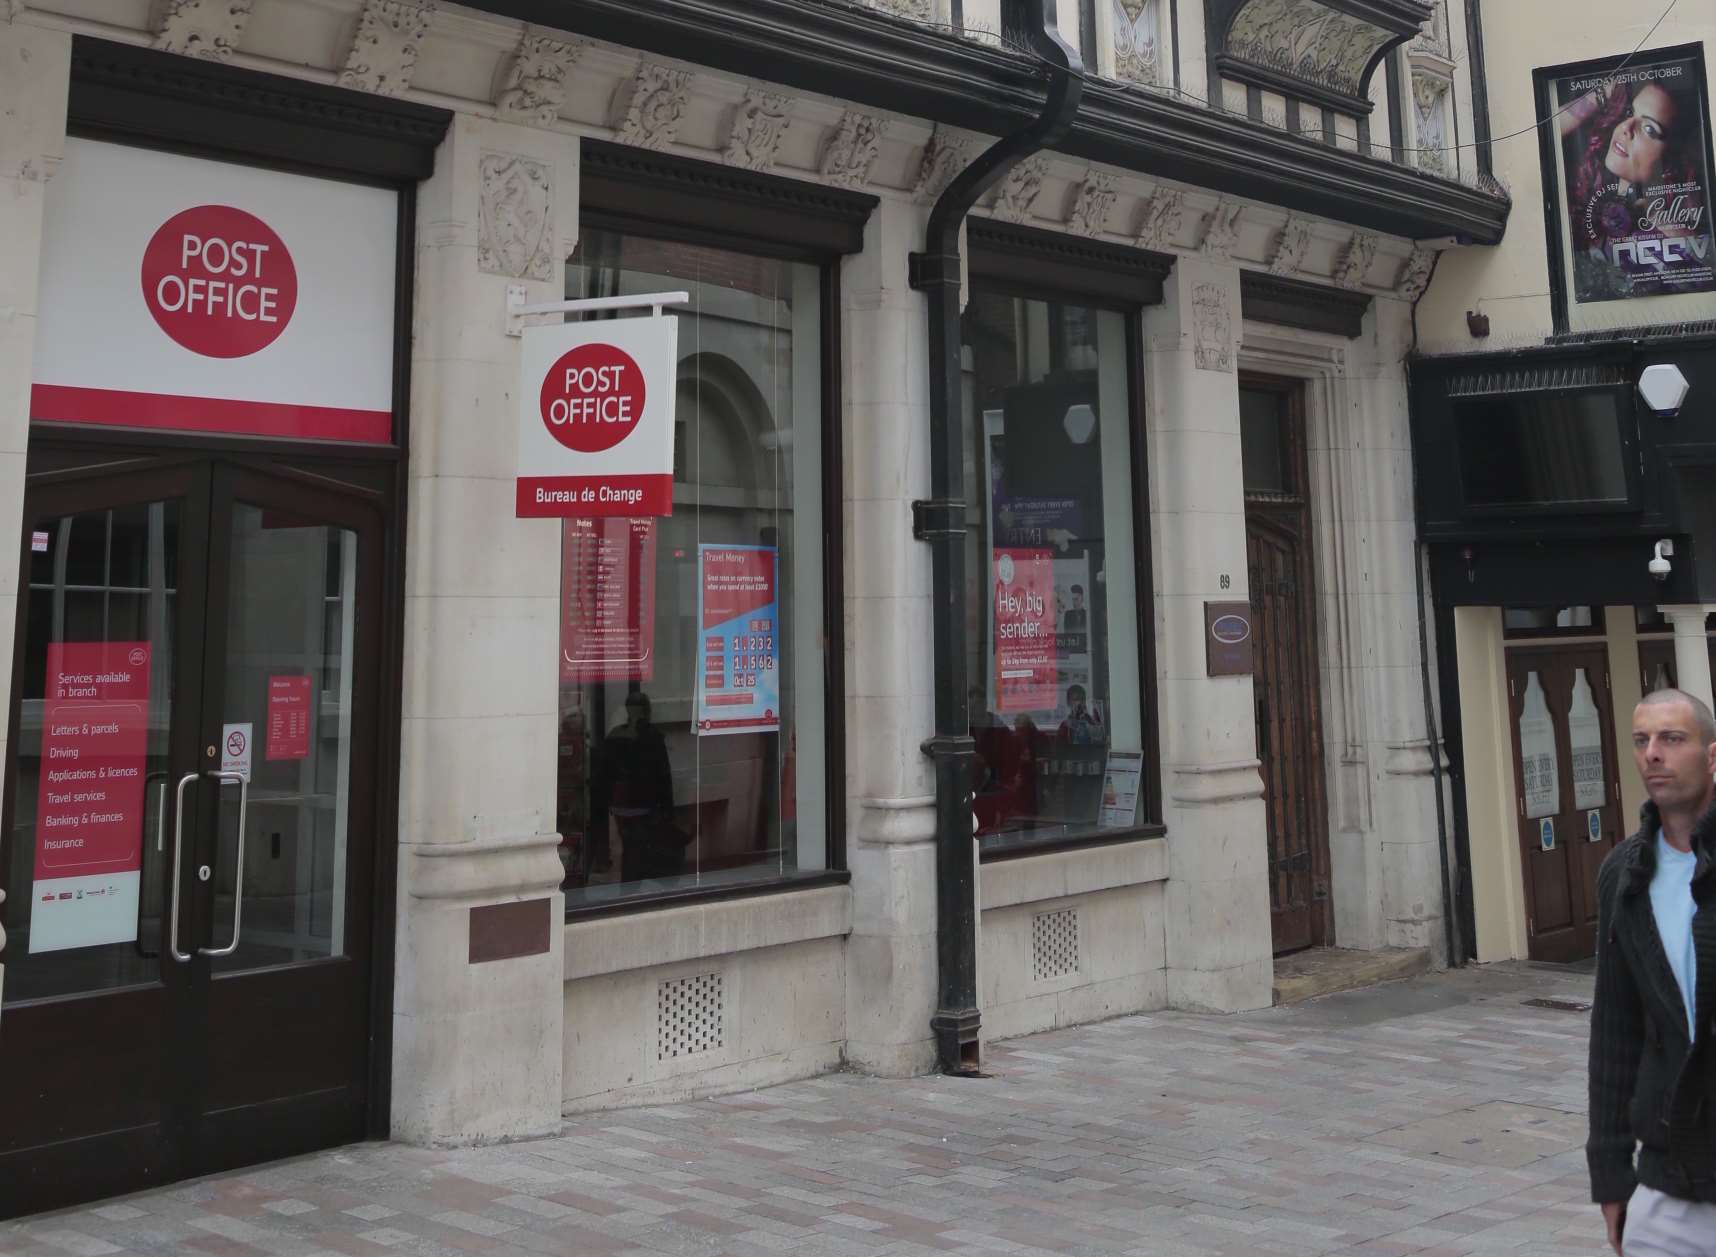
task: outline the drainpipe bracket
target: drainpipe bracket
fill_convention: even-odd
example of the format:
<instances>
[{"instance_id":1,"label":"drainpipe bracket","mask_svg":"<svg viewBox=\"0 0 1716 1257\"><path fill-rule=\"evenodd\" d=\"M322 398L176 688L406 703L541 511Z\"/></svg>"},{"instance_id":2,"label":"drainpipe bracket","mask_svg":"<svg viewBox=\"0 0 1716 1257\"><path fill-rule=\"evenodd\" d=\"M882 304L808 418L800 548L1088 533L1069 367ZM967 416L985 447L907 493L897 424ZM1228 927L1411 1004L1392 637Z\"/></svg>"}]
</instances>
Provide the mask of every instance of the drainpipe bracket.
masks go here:
<instances>
[{"instance_id":1,"label":"drainpipe bracket","mask_svg":"<svg viewBox=\"0 0 1716 1257\"><path fill-rule=\"evenodd\" d=\"M913 539L923 541L964 537L966 502L958 499L922 499L911 502Z\"/></svg>"},{"instance_id":2,"label":"drainpipe bracket","mask_svg":"<svg viewBox=\"0 0 1716 1257\"><path fill-rule=\"evenodd\" d=\"M908 281L911 288L921 291L938 286L946 285L957 286L961 281L962 258L958 252L945 253L913 252L908 255Z\"/></svg>"}]
</instances>

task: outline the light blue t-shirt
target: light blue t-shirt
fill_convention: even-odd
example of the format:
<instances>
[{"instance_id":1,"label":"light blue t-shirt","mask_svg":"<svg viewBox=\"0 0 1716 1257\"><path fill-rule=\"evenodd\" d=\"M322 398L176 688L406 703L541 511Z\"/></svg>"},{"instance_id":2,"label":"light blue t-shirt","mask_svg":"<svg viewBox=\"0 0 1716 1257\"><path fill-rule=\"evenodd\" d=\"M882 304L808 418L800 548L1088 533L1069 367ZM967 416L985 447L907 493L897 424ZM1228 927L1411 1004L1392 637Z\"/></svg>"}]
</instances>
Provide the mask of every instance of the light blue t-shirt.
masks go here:
<instances>
[{"instance_id":1,"label":"light blue t-shirt","mask_svg":"<svg viewBox=\"0 0 1716 1257\"><path fill-rule=\"evenodd\" d=\"M1650 887L1651 906L1662 945L1686 1006L1689 1034L1695 1038L1696 961L1691 923L1697 906L1692 897L1691 886L1697 862L1696 853L1680 851L1669 844L1659 828L1656 843L1656 868Z\"/></svg>"}]
</instances>

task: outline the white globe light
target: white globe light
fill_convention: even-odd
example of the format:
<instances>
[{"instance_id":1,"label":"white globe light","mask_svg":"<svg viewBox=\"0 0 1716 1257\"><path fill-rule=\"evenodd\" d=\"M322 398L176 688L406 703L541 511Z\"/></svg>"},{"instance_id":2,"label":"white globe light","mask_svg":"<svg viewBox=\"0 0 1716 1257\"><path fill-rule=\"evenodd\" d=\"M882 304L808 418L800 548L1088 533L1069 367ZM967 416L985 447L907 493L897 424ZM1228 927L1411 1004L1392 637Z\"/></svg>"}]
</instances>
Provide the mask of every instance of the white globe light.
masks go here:
<instances>
[{"instance_id":1,"label":"white globe light","mask_svg":"<svg viewBox=\"0 0 1716 1257\"><path fill-rule=\"evenodd\" d=\"M1673 364L1654 364L1645 368L1641 374L1638 385L1639 392L1648 407L1656 414L1666 417L1672 417L1677 414L1689 391L1689 383L1679 367Z\"/></svg>"}]
</instances>

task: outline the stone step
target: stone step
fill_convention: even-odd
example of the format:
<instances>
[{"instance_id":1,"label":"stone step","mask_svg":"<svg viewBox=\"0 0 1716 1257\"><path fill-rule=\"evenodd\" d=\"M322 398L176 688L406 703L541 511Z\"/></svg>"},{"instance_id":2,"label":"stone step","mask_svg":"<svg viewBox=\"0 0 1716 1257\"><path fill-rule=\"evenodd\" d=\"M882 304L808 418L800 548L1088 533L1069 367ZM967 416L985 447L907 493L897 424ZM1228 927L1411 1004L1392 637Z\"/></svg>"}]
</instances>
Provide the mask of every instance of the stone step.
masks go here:
<instances>
[{"instance_id":1,"label":"stone step","mask_svg":"<svg viewBox=\"0 0 1716 1257\"><path fill-rule=\"evenodd\" d=\"M1335 948L1315 948L1275 959L1272 1002L1276 1005L1292 1004L1342 991L1415 976L1428 972L1432 965L1432 954L1429 948L1369 951Z\"/></svg>"}]
</instances>

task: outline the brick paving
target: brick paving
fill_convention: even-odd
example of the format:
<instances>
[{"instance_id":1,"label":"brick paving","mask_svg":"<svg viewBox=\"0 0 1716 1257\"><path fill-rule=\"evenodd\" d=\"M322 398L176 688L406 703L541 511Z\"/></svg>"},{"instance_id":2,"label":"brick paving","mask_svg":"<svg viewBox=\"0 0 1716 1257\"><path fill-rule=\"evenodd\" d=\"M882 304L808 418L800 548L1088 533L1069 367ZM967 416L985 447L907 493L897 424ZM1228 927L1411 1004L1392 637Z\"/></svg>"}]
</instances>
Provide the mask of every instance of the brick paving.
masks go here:
<instances>
[{"instance_id":1,"label":"brick paving","mask_svg":"<svg viewBox=\"0 0 1716 1257\"><path fill-rule=\"evenodd\" d=\"M0 1226L4 1257L100 1257L104 1254L495 1255L553 1254L712 1257L1123 1254L1153 1257L1283 1254L1555 1257L1604 1251L1596 1208L1587 1203L1582 1151L1585 1017L1576 1011L1527 1006L1527 998L1588 1002L1588 976L1514 964L1432 976L1232 1018L1160 1012L990 1045L986 1079L879 1080L843 1074L702 1102L609 1112L570 1120L558 1137L476 1149L428 1150L385 1144L359 1145Z\"/></svg>"}]
</instances>

